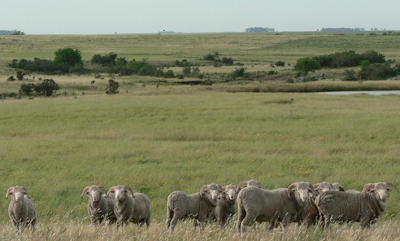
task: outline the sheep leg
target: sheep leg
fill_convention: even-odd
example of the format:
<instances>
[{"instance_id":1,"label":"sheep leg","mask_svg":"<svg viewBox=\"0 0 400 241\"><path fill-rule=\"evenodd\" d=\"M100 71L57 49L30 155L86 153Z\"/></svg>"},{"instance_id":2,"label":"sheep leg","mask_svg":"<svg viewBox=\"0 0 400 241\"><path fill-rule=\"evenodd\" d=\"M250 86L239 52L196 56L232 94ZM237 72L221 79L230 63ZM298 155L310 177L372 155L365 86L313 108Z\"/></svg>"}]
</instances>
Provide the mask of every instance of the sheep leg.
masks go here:
<instances>
[{"instance_id":1,"label":"sheep leg","mask_svg":"<svg viewBox=\"0 0 400 241\"><path fill-rule=\"evenodd\" d=\"M245 217L241 223L241 232L245 233L247 228L247 226L251 226L254 222L255 220L255 216L253 214L247 213L246 217Z\"/></svg>"},{"instance_id":2,"label":"sheep leg","mask_svg":"<svg viewBox=\"0 0 400 241\"><path fill-rule=\"evenodd\" d=\"M168 208L167 209L167 229L169 229L171 225L171 221L174 215L174 214L173 210L172 210Z\"/></svg>"},{"instance_id":3,"label":"sheep leg","mask_svg":"<svg viewBox=\"0 0 400 241\"><path fill-rule=\"evenodd\" d=\"M178 221L183 215L182 215L179 213L177 213L175 212L173 217L170 223L170 231L173 232Z\"/></svg>"},{"instance_id":4,"label":"sheep leg","mask_svg":"<svg viewBox=\"0 0 400 241\"><path fill-rule=\"evenodd\" d=\"M245 218L246 214L245 210L239 206L238 211L238 219L237 226L238 232L241 232L241 224L243 219Z\"/></svg>"},{"instance_id":5,"label":"sheep leg","mask_svg":"<svg viewBox=\"0 0 400 241\"><path fill-rule=\"evenodd\" d=\"M330 222L330 221L332 217L331 215L325 215L324 219L325 223L324 228L329 228Z\"/></svg>"}]
</instances>

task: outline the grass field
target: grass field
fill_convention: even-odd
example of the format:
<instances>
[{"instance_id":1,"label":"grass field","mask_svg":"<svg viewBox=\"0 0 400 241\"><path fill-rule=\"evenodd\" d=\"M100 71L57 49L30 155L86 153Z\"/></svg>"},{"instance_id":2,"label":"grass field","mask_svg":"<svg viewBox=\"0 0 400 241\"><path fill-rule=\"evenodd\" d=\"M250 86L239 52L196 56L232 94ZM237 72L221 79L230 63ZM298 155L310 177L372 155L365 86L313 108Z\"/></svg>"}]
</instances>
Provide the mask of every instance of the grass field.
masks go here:
<instances>
[{"instance_id":1,"label":"grass field","mask_svg":"<svg viewBox=\"0 0 400 241\"><path fill-rule=\"evenodd\" d=\"M400 127L400 96L325 96L308 93L250 93L256 88L268 88L262 83L238 83L214 85L210 87L166 84L157 88L152 84L144 88L141 83L157 83L157 78L135 76L119 78L121 86L119 95L108 96L104 93L107 80L96 80L94 87L89 84L94 76L52 76L69 95L52 98L42 98L15 100L8 99L0 103L0 173L2 177L0 188L5 193L9 187L17 185L26 186L37 203L39 225L36 235L57 239L79 239L79 235L84 239L100 238L105 240L130 239L134 231L137 239L172 239L188 240L194 238L191 224L181 225L182 236L169 236L164 225L166 214L166 200L169 193L177 189L189 193L198 192L202 185L210 183L229 184L252 178L263 182L267 188L287 187L290 183L302 180L314 183L320 181L339 182L347 189L360 189L368 182L387 181L400 185ZM258 68L278 60L293 62L299 57L339 50L367 50L371 48L382 52L391 59L400 60L399 36L350 36L311 34L255 35L233 34L229 35L183 35L161 36L157 35L77 36L37 36L1 37L0 42L0 67L3 77L11 71L4 64L14 58L52 57L55 50L66 46L80 48L86 61L95 53L108 53L112 51L129 58L147 58L151 61L171 61L184 58L196 60L211 52L216 51ZM86 212L87 198L79 199L84 186L96 184L108 187L119 184L133 186L135 191L147 194L152 201L153 227L147 232L138 230L133 226L126 230L106 229L100 231L90 226ZM400 194L392 193L388 201L388 207L377 228L371 231L360 231L357 224L352 227L339 227L325 233L318 231L292 231L286 234L276 233L270 234L255 232L243 238L234 232L234 240L268 239L283 240L296 238L314 240L325 238L331 240L393 240L400 232ZM301 84L301 88L336 85L390 89L398 89L397 81L350 83L328 80ZM0 224L5 227L0 234L0 238L10 239L13 235L7 212L8 200L0 201ZM215 225L207 229L206 240L222 240L230 238L230 228L220 232ZM0 92L17 90L21 82L7 82L1 77ZM102 237L106 232L116 236ZM278 88L291 88L282 83ZM327 43L331 38L333 42L331 47ZM12 41L12 45L1 43ZM21 46L13 44L22 41Z\"/></svg>"}]
</instances>

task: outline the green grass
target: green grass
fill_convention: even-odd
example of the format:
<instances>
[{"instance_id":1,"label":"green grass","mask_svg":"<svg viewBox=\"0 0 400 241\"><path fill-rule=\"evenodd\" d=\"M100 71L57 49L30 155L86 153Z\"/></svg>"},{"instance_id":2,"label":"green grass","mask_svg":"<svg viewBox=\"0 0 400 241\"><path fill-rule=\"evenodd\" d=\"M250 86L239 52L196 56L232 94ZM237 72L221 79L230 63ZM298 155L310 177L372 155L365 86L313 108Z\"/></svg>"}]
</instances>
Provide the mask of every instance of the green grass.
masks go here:
<instances>
[{"instance_id":1,"label":"green grass","mask_svg":"<svg viewBox=\"0 0 400 241\"><path fill-rule=\"evenodd\" d=\"M174 190L182 190L189 193L198 191L203 184L212 183L229 184L252 178L261 181L269 188L285 187L295 181L303 180L313 182L323 181L338 182L348 189L360 189L368 182L389 181L399 184L399 124L400 117L399 96L323 96L311 94L261 94L206 92L201 88L181 87L164 92L151 94L141 92L108 96L65 97L2 102L0 106L0 145L3 149L0 153L2 182L1 191L11 186L22 185L28 188L37 203L40 220L47 220L55 215L62 215L71 210L71 215L81 218L86 216L86 200L80 201L81 190L86 186L96 184L108 187L120 184L134 186L136 191L142 191L152 199L153 218L161 223L165 218L165 208L167 195ZM400 195L396 193L389 200L388 214L397 217L400 213ZM2 202L0 207L1 215L6 218L7 202Z\"/></svg>"}]
</instances>

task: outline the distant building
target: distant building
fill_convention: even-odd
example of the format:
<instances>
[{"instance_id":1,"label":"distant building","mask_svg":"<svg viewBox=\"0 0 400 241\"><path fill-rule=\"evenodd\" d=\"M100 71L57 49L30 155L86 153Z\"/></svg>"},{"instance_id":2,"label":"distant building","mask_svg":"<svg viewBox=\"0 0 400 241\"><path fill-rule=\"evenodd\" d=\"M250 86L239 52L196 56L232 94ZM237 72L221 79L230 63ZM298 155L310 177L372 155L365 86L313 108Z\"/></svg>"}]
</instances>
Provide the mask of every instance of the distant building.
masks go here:
<instances>
[{"instance_id":1,"label":"distant building","mask_svg":"<svg viewBox=\"0 0 400 241\"><path fill-rule=\"evenodd\" d=\"M260 33L275 32L275 29L274 28L270 28L266 27L268 28L258 27L251 27L253 28L248 28L244 31L247 33Z\"/></svg>"},{"instance_id":2,"label":"distant building","mask_svg":"<svg viewBox=\"0 0 400 241\"><path fill-rule=\"evenodd\" d=\"M343 28L322 28L321 31L330 31L334 32L349 31L365 31L365 28L345 28L341 27Z\"/></svg>"}]
</instances>

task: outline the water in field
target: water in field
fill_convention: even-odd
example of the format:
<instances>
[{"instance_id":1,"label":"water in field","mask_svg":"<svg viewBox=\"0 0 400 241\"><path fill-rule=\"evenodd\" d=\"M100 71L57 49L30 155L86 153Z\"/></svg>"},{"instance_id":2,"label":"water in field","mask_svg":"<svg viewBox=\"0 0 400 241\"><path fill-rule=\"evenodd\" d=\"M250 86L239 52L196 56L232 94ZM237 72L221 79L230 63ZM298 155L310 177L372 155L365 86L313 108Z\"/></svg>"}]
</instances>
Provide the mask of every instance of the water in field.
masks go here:
<instances>
[{"instance_id":1,"label":"water in field","mask_svg":"<svg viewBox=\"0 0 400 241\"><path fill-rule=\"evenodd\" d=\"M398 90L394 90L390 91L343 91L325 92L317 92L317 94L334 95L347 95L360 94L364 94L380 96L385 95L400 95L400 91Z\"/></svg>"}]
</instances>

